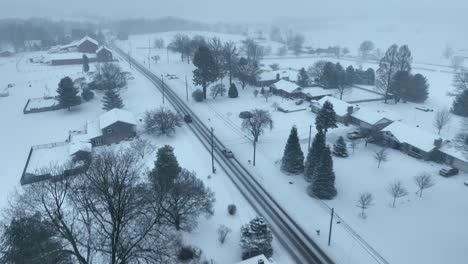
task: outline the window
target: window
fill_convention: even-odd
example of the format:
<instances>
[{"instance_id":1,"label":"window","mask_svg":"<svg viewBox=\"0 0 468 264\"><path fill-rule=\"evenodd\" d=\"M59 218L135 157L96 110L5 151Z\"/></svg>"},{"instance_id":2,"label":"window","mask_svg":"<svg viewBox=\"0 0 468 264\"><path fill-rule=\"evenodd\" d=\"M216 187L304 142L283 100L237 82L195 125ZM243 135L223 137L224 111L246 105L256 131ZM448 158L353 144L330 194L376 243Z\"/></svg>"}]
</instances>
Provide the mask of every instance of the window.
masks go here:
<instances>
[{"instance_id":1,"label":"window","mask_svg":"<svg viewBox=\"0 0 468 264\"><path fill-rule=\"evenodd\" d=\"M107 128L106 132L107 130L107 134L112 134L113 133L113 129L111 128Z\"/></svg>"},{"instance_id":2,"label":"window","mask_svg":"<svg viewBox=\"0 0 468 264\"><path fill-rule=\"evenodd\" d=\"M94 142L96 146L102 145L102 139L100 138L96 138L95 140L94 138Z\"/></svg>"}]
</instances>

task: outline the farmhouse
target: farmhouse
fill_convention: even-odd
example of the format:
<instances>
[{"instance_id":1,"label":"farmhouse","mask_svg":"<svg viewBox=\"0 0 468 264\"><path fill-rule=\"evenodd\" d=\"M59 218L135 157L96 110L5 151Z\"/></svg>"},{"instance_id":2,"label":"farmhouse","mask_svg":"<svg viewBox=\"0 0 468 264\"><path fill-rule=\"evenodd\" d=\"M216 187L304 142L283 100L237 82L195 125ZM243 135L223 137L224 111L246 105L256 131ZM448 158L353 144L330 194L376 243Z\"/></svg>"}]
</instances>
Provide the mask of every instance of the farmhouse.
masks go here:
<instances>
[{"instance_id":1,"label":"farmhouse","mask_svg":"<svg viewBox=\"0 0 468 264\"><path fill-rule=\"evenodd\" d=\"M417 127L407 125L399 121L396 121L386 127L381 131L383 143L386 145L399 150L411 156L422 159L429 160L437 149L442 148L443 141L440 137Z\"/></svg>"},{"instance_id":2,"label":"farmhouse","mask_svg":"<svg viewBox=\"0 0 468 264\"><path fill-rule=\"evenodd\" d=\"M299 87L296 83L285 80L280 80L275 83L270 87L273 94L276 95L287 98L296 99L314 100L318 100L326 96L330 96L332 94L328 91L320 87Z\"/></svg>"},{"instance_id":3,"label":"farmhouse","mask_svg":"<svg viewBox=\"0 0 468 264\"><path fill-rule=\"evenodd\" d=\"M119 142L128 138L134 137L136 134L136 119L132 113L121 109L112 109L99 117L99 119L89 122L85 125L85 129L81 131L74 131L70 132L69 139L70 142L88 142L92 144L92 146L107 145Z\"/></svg>"},{"instance_id":4,"label":"farmhouse","mask_svg":"<svg viewBox=\"0 0 468 264\"><path fill-rule=\"evenodd\" d=\"M315 113L318 113L321 108L322 108L324 103L328 101L332 104L335 112L336 113L337 121L342 123L346 123L349 118L353 113L359 109L359 108L348 103L331 96L326 96L317 101L312 101L311 104L311 111Z\"/></svg>"}]
</instances>

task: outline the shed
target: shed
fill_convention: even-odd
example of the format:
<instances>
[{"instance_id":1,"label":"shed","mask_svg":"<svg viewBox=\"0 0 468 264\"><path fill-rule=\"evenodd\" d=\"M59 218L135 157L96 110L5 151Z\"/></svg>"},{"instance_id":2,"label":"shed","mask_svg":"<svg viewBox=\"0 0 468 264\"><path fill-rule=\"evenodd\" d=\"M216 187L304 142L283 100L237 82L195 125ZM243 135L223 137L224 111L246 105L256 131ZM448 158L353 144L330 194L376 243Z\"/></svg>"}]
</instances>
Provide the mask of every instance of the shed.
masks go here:
<instances>
[{"instance_id":1,"label":"shed","mask_svg":"<svg viewBox=\"0 0 468 264\"><path fill-rule=\"evenodd\" d=\"M101 46L96 52L97 61L102 62L108 62L113 60L113 54L111 50L104 46Z\"/></svg>"},{"instance_id":2,"label":"shed","mask_svg":"<svg viewBox=\"0 0 468 264\"><path fill-rule=\"evenodd\" d=\"M111 110L100 116L99 120L99 124L102 135L102 142L97 142L104 144L111 144L116 143L128 138L136 136L136 119L134 115L130 112L115 108Z\"/></svg>"}]
</instances>

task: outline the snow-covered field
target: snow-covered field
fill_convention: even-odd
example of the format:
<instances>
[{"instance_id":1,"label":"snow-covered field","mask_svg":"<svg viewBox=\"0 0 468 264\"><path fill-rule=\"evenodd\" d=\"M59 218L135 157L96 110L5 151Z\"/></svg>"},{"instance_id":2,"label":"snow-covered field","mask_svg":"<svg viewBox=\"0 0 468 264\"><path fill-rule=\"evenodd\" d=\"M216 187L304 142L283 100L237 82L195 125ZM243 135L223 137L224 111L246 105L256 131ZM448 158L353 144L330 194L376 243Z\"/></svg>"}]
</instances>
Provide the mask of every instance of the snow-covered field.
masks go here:
<instances>
[{"instance_id":1,"label":"snow-covered field","mask_svg":"<svg viewBox=\"0 0 468 264\"><path fill-rule=\"evenodd\" d=\"M338 263L377 263L367 254L358 240L346 226L335 222L331 247L326 247L329 216L327 206L334 207L341 218L386 259L391 263L464 263L467 258L468 230L463 226L468 220L468 188L462 184L468 177L465 173L452 178L441 178L437 173L442 165L418 160L397 151L390 150L389 160L378 169L372 153L379 148L371 144L366 147L363 141L347 159L334 158L338 195L334 200L324 203L311 198L306 193L307 184L301 176L287 176L280 171L278 162L281 158L284 146L292 126L298 126L303 152L307 149L309 128L314 122L315 114L305 111L286 114L273 111L271 106L274 101L287 110L296 108L293 102L274 96L267 102L262 97L254 98L252 86L242 90L239 85L239 99L220 98L210 99L203 103L195 103L190 98L188 103L196 113L212 127L219 138L232 149L235 154L258 178L283 207L294 217L325 250L331 253ZM430 85L430 97L424 104L402 103L396 105L377 102L361 104L368 108L394 112L403 118L403 122L415 125L434 133L432 122L436 111L450 106L453 99L445 94L451 90L452 74L447 73L444 67L422 65L414 63L415 72L420 72L427 77ZM197 89L191 84L193 65L180 61L180 55L162 50L146 50L148 39L162 36L168 44L175 32L153 35L131 36L130 40L119 44L125 50L131 49L130 54L144 63L148 54L161 56L160 64L150 66L156 74L175 74L179 79L165 81L185 99L185 76L189 81L189 92ZM252 146L248 135L241 128L238 113L255 108L271 110L275 124L274 128L261 137L257 150L257 167L248 164L252 154ZM271 57L264 61L265 66L276 62L283 68L298 68L311 66L319 58L281 58ZM401 180L411 194L399 200L395 209L390 206L391 198L386 189L388 184L396 179ZM417 190L413 177L423 172L432 174L436 185L427 191L421 199L415 194ZM369 190L374 196L374 206L368 210L367 220L358 217L359 210L356 206L359 193ZM454 116L449 127L442 132L443 139L452 139L459 129L460 118ZM332 145L338 137L353 129L353 127L341 127L328 133L327 142ZM240 41L244 37L203 32L184 32L193 35L218 36L224 40ZM356 65L356 61L341 59L342 65ZM422 112L414 107L432 108L435 112ZM321 230L321 235L317 237L316 230ZM377 65L365 63L364 67Z\"/></svg>"},{"instance_id":2,"label":"snow-covered field","mask_svg":"<svg viewBox=\"0 0 468 264\"><path fill-rule=\"evenodd\" d=\"M101 102L102 94L97 93L94 99L79 106L73 107L71 111L62 110L24 115L22 111L28 98L47 96L54 96L57 85L61 78L68 76L75 78L82 77L81 66L65 66L55 67L29 63L27 58L41 55L39 53L27 53L12 58L0 59L0 72L2 72L2 83L0 87L9 83L15 83L15 87L9 89L10 93L8 97L0 98L0 119L3 125L0 134L0 173L2 180L0 187L0 208L7 207L9 197L17 190L21 189L19 184L20 178L30 147L34 145L64 141L68 136L68 131L81 129L86 122L94 120L104 113ZM187 126L177 129L176 135L172 137L147 137L158 147L168 144L174 147L176 155L181 166L194 171L216 194L215 215L209 219L201 218L197 229L189 234L184 234L186 243L201 248L206 258L214 263L235 263L240 260L241 250L239 245L240 233L240 227L256 216L255 212L243 198L236 188L221 171L209 179L210 171L210 157ZM124 63L120 63L124 70L132 72L136 79L129 81L128 88L124 89L121 94L125 105L124 109L139 115L146 111L162 106L162 97L153 84L131 69ZM292 263L288 253L284 251L277 241L274 241L275 259L279 263ZM220 245L217 239L217 229L221 223L233 229L224 245ZM236 204L238 209L236 216L230 216L227 211L228 204ZM46 156L36 157L39 164L48 164L46 159L51 158L50 153ZM147 159L148 168L153 166L155 154ZM65 149L57 148L67 155ZM120 148L122 144L112 146Z\"/></svg>"}]
</instances>

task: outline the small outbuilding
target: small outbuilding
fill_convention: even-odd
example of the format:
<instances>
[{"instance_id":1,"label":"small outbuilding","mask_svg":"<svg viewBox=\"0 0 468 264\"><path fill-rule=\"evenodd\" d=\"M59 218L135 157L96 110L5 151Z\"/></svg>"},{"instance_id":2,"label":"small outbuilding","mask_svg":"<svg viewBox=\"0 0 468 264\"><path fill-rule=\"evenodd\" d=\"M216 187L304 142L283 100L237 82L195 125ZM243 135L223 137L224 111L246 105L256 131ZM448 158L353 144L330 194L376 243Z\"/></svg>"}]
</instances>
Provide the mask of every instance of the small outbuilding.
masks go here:
<instances>
[{"instance_id":1,"label":"small outbuilding","mask_svg":"<svg viewBox=\"0 0 468 264\"><path fill-rule=\"evenodd\" d=\"M104 46L101 46L96 52L97 61L102 62L109 62L113 60L113 55L112 51L108 48Z\"/></svg>"}]
</instances>

